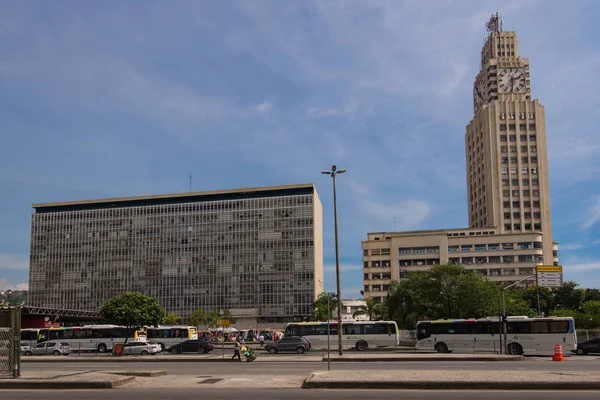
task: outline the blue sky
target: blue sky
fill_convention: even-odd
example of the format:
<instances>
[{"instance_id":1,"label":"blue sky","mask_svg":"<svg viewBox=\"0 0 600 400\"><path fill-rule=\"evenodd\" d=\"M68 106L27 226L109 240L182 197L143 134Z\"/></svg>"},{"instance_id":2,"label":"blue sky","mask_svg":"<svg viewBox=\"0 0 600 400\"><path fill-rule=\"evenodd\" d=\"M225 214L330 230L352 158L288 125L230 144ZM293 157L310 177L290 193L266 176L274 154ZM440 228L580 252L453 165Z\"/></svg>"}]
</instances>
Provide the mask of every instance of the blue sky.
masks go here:
<instances>
[{"instance_id":1,"label":"blue sky","mask_svg":"<svg viewBox=\"0 0 600 400\"><path fill-rule=\"evenodd\" d=\"M521 55L531 60L532 93L546 108L554 239L559 241L566 279L577 280L583 287L600 287L600 144L598 126L600 119L600 47L597 36L600 1L332 1L181 1L173 2L74 1L52 2L32 1L0 2L0 289L27 287L31 203L189 191L188 171L192 170L194 191L314 182L324 206L325 288L333 291L335 286L331 179L319 173L334 164L349 171L338 178L338 197L343 298L358 297L362 284L361 245L368 232L467 227L464 132L472 116L472 83L477 73L487 18L498 10L504 18L504 29L517 31Z\"/></svg>"}]
</instances>

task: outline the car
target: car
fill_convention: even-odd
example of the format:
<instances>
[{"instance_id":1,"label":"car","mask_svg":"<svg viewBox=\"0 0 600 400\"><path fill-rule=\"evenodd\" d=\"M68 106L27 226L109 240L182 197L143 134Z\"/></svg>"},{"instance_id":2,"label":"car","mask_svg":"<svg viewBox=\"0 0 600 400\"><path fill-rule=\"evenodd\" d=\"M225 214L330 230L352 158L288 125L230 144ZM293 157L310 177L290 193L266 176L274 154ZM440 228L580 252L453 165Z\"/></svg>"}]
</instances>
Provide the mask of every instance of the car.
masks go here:
<instances>
[{"instance_id":1,"label":"car","mask_svg":"<svg viewBox=\"0 0 600 400\"><path fill-rule=\"evenodd\" d=\"M272 354L289 351L290 352L295 352L299 354L305 353L307 351L311 350L311 345L309 341L303 337L297 336L291 336L287 337L284 337L273 343L269 343L264 345L265 350Z\"/></svg>"},{"instance_id":2,"label":"car","mask_svg":"<svg viewBox=\"0 0 600 400\"><path fill-rule=\"evenodd\" d=\"M578 343L577 346L576 350L574 352L579 355L584 355L590 353L600 353L600 337L596 337L582 343Z\"/></svg>"},{"instance_id":3,"label":"car","mask_svg":"<svg viewBox=\"0 0 600 400\"><path fill-rule=\"evenodd\" d=\"M190 340L187 340L172 346L167 349L171 354L181 354L190 353L201 354L208 353L214 349L214 345L209 341L204 340L200 339L194 339Z\"/></svg>"},{"instance_id":4,"label":"car","mask_svg":"<svg viewBox=\"0 0 600 400\"><path fill-rule=\"evenodd\" d=\"M52 355L57 356L70 354L71 350L69 343L63 342L43 342L38 344L34 347L31 350L32 355Z\"/></svg>"},{"instance_id":5,"label":"car","mask_svg":"<svg viewBox=\"0 0 600 400\"><path fill-rule=\"evenodd\" d=\"M31 350L31 346L29 345L21 345L20 347L20 351L22 355L29 356L33 355L32 351Z\"/></svg>"},{"instance_id":6,"label":"car","mask_svg":"<svg viewBox=\"0 0 600 400\"><path fill-rule=\"evenodd\" d=\"M161 351L160 345L147 342L139 341L132 341L134 342L129 342L124 345L123 351L123 355L143 355L141 356L150 355L155 355Z\"/></svg>"}]
</instances>

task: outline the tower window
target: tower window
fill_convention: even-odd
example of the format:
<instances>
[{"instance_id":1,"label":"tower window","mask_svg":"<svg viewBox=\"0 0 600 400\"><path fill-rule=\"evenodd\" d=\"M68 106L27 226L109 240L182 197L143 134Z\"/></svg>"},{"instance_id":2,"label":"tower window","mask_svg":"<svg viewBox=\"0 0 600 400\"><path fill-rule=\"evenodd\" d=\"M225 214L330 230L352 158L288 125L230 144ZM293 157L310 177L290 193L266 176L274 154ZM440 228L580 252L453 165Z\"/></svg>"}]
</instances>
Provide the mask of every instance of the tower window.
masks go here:
<instances>
[{"instance_id":1,"label":"tower window","mask_svg":"<svg viewBox=\"0 0 600 400\"><path fill-rule=\"evenodd\" d=\"M531 131L535 131L536 127L535 123L530 123L529 126L529 130Z\"/></svg>"},{"instance_id":2,"label":"tower window","mask_svg":"<svg viewBox=\"0 0 600 400\"><path fill-rule=\"evenodd\" d=\"M505 124L500 124L500 131L506 131L507 125Z\"/></svg>"},{"instance_id":3,"label":"tower window","mask_svg":"<svg viewBox=\"0 0 600 400\"><path fill-rule=\"evenodd\" d=\"M531 142L535 142L536 140L536 135L534 134L530 134L529 137L529 141Z\"/></svg>"},{"instance_id":4,"label":"tower window","mask_svg":"<svg viewBox=\"0 0 600 400\"><path fill-rule=\"evenodd\" d=\"M521 123L520 125L519 123L519 130L522 131L526 131L526 129L527 127L525 123ZM521 113L522 118L520 119L523 119L524 115L524 113Z\"/></svg>"},{"instance_id":5,"label":"tower window","mask_svg":"<svg viewBox=\"0 0 600 400\"><path fill-rule=\"evenodd\" d=\"M507 140L507 135L500 135L500 141L502 142L506 142Z\"/></svg>"},{"instance_id":6,"label":"tower window","mask_svg":"<svg viewBox=\"0 0 600 400\"><path fill-rule=\"evenodd\" d=\"M509 141L514 142L516 141L516 135L509 135Z\"/></svg>"}]
</instances>

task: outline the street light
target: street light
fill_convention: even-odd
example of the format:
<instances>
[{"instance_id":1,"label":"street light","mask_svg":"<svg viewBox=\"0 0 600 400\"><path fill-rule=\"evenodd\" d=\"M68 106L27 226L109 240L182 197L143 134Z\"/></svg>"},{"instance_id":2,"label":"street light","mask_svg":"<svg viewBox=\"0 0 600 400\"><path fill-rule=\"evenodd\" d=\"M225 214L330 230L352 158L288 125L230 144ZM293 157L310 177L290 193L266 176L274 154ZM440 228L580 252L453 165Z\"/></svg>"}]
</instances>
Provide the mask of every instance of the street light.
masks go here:
<instances>
[{"instance_id":1,"label":"street light","mask_svg":"<svg viewBox=\"0 0 600 400\"><path fill-rule=\"evenodd\" d=\"M500 355L504 351L505 355L507 351L507 320L505 302L505 290L520 283L534 277L538 275L531 275L526 277L507 286L501 287L501 302L502 310L500 332ZM504 348L502 342L502 334L504 337Z\"/></svg>"},{"instance_id":2,"label":"street light","mask_svg":"<svg viewBox=\"0 0 600 400\"><path fill-rule=\"evenodd\" d=\"M333 192L334 214L335 247L336 263L336 273L337 295L337 299L338 303L337 307L338 313L338 346L339 356L343 355L342 332L342 320L341 311L342 307L341 294L340 275L339 256L338 233L337 205L336 188L336 175L346 172L346 169L338 169L334 164L329 171L323 170L321 174L329 175L333 178Z\"/></svg>"}]
</instances>

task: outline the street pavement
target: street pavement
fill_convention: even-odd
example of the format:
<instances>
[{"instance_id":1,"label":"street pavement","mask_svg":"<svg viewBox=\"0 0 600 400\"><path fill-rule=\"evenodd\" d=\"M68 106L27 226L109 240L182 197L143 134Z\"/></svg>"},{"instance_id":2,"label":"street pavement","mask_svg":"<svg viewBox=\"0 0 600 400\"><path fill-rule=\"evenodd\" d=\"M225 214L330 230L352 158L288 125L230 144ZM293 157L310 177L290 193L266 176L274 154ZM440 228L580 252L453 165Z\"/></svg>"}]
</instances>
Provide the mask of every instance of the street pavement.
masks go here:
<instances>
[{"instance_id":1,"label":"street pavement","mask_svg":"<svg viewBox=\"0 0 600 400\"><path fill-rule=\"evenodd\" d=\"M483 391L475 390L471 391L385 390L376 391L370 390L313 390L291 389L251 389L245 387L226 389L214 389L207 387L203 387L193 392L186 388L162 390L158 389L141 389L111 390L109 398L116 400L130 400L134 399L155 400L187 400L198 397L219 400L265 400L269 399L308 400L323 398L334 400L386 400L391 399L414 400L480 400L484 398L488 400L562 400L566 398L570 400L596 400L600 397L597 391ZM106 391L98 390L53 390L41 392L37 390L2 390L2 400L38 400L42 397L46 400L62 400L66 398L84 398L88 400L106 400L107 395Z\"/></svg>"}]
</instances>

